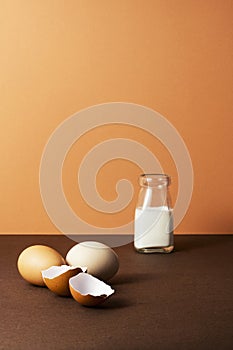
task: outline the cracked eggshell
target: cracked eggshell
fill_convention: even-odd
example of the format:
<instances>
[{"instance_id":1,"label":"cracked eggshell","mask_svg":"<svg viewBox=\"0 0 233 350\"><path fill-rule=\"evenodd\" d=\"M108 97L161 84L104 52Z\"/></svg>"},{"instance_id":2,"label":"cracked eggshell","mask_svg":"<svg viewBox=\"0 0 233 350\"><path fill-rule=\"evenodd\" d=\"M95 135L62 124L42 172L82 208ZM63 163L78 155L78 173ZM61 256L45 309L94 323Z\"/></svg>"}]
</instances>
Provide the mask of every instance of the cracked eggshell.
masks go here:
<instances>
[{"instance_id":1,"label":"cracked eggshell","mask_svg":"<svg viewBox=\"0 0 233 350\"><path fill-rule=\"evenodd\" d=\"M86 266L88 273L104 281L106 281L113 277L117 272L119 268L119 262L118 257L114 250L102 243L97 242L93 241L86 241L75 245L69 250L66 256L66 260L69 265L74 266Z\"/></svg>"},{"instance_id":2,"label":"cracked eggshell","mask_svg":"<svg viewBox=\"0 0 233 350\"><path fill-rule=\"evenodd\" d=\"M74 276L80 273L81 272L86 272L87 269L82 267L78 267L65 265L60 265L62 266L53 266L41 272L45 284L51 291L60 296L69 296L71 295L69 287L69 279Z\"/></svg>"},{"instance_id":3,"label":"cracked eggshell","mask_svg":"<svg viewBox=\"0 0 233 350\"><path fill-rule=\"evenodd\" d=\"M96 306L104 302L108 298L115 292L111 287L104 282L91 275L87 273L80 273L76 276L70 278L69 283L70 290L73 297L77 302L84 306Z\"/></svg>"},{"instance_id":4,"label":"cracked eggshell","mask_svg":"<svg viewBox=\"0 0 233 350\"><path fill-rule=\"evenodd\" d=\"M17 264L18 270L21 276L28 282L35 285L41 286L45 285L44 281L42 277L41 271L46 269L54 265L60 265L65 264L65 260L57 251L50 247L42 245L35 245L28 247L22 251L18 258Z\"/></svg>"}]
</instances>

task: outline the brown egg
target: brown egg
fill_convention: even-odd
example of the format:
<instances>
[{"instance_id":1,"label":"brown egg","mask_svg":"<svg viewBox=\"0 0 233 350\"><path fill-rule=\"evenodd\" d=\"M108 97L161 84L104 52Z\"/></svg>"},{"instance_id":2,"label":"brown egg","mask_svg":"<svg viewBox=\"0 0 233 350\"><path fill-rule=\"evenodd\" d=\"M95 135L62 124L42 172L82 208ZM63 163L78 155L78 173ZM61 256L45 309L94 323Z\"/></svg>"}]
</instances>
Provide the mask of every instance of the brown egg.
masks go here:
<instances>
[{"instance_id":1,"label":"brown egg","mask_svg":"<svg viewBox=\"0 0 233 350\"><path fill-rule=\"evenodd\" d=\"M69 284L70 290L73 297L77 302L84 306L89 306L89 307L98 305L102 303L109 297L114 293L114 290L108 285L104 282L91 275L87 273L79 273L79 274L69 279Z\"/></svg>"},{"instance_id":2,"label":"brown egg","mask_svg":"<svg viewBox=\"0 0 233 350\"><path fill-rule=\"evenodd\" d=\"M86 272L86 268L78 267L74 267L66 265L62 265L60 266L53 266L47 269L42 271L42 276L45 283L48 288L53 292L58 295L63 296L70 296L71 294L69 287L69 279L74 276L81 272Z\"/></svg>"},{"instance_id":3,"label":"brown egg","mask_svg":"<svg viewBox=\"0 0 233 350\"><path fill-rule=\"evenodd\" d=\"M60 265L65 264L65 260L57 251L50 247L42 245L34 245L29 247L22 251L18 258L17 264L18 270L22 277L27 281L32 284L40 286L44 286L45 285L44 281L42 277L41 271L46 269L54 265Z\"/></svg>"}]
</instances>

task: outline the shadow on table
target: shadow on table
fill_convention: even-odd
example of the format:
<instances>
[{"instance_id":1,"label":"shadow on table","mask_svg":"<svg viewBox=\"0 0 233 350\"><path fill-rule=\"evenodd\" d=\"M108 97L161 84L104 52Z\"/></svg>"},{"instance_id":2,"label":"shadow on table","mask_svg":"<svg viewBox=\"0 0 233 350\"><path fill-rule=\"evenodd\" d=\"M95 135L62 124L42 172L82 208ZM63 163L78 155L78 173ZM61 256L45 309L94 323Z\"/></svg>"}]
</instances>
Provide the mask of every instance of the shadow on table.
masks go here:
<instances>
[{"instance_id":1,"label":"shadow on table","mask_svg":"<svg viewBox=\"0 0 233 350\"><path fill-rule=\"evenodd\" d=\"M113 294L113 297L108 299L108 300L104 302L104 303L97 306L94 308L101 309L118 309L130 307L134 305L135 304L131 301L127 299L123 298L115 297L115 299Z\"/></svg>"},{"instance_id":2,"label":"shadow on table","mask_svg":"<svg viewBox=\"0 0 233 350\"><path fill-rule=\"evenodd\" d=\"M120 273L114 277L111 281L111 285L115 285L128 284L132 284L136 282L137 281L141 281L139 282L150 280L155 278L155 275L151 273L136 273L130 274L125 273Z\"/></svg>"},{"instance_id":3,"label":"shadow on table","mask_svg":"<svg viewBox=\"0 0 233 350\"><path fill-rule=\"evenodd\" d=\"M136 273L131 274L127 273L121 274L123 273L119 273L119 275L117 275L112 279L110 283L113 288L116 286L123 285L138 283L143 283L143 281L146 281L151 280L155 278L155 275L150 273ZM135 305L135 304L132 297L127 298L119 297L115 295L112 296L112 297L108 299L105 303L98 306L97 307L97 308L106 309L111 309L124 308L129 307Z\"/></svg>"},{"instance_id":4,"label":"shadow on table","mask_svg":"<svg viewBox=\"0 0 233 350\"><path fill-rule=\"evenodd\" d=\"M222 245L226 244L226 239L230 239L230 235L223 235L225 234L219 235L203 235L199 234L201 235L179 235L175 236L175 252L189 251L199 249L210 247L218 247Z\"/></svg>"}]
</instances>

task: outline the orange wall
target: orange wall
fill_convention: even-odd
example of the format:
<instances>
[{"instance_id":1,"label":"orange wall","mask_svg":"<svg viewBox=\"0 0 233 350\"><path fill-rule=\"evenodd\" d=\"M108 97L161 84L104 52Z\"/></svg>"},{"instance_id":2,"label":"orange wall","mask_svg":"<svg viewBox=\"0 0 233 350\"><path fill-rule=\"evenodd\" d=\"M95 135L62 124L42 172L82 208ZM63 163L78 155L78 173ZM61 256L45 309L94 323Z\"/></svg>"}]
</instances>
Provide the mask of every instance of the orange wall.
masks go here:
<instances>
[{"instance_id":1,"label":"orange wall","mask_svg":"<svg viewBox=\"0 0 233 350\"><path fill-rule=\"evenodd\" d=\"M188 213L176 231L182 233L231 233L233 228L232 180L233 176L232 147L233 83L233 2L229 0L179 0L175 1L153 0L142 1L136 0L111 1L107 0L32 1L26 0L0 0L0 115L1 119L0 136L1 141L0 156L0 233L56 233L57 229L50 221L42 205L38 184L39 164L43 149L51 133L64 120L75 112L95 104L113 101L126 101L147 106L161 113L174 125L183 137L189 150L193 163L195 178L193 197ZM88 209L73 189L78 163L91 145L109 137L129 137L145 143L158 157L164 168L174 178L173 199L177 190L175 167L168 155L156 140L133 129L105 127L85 137L71 149L64 166L64 186L67 197L74 209L78 209L85 220L90 217ZM133 165L120 160L118 165L111 164L102 171L97 183L106 199L112 199L114 195L114 181L123 175L135 182L140 170ZM111 218L94 212L91 220L97 224L110 222L117 225L132 217L135 203L135 197L127 211ZM106 194L106 185L113 190Z\"/></svg>"}]
</instances>

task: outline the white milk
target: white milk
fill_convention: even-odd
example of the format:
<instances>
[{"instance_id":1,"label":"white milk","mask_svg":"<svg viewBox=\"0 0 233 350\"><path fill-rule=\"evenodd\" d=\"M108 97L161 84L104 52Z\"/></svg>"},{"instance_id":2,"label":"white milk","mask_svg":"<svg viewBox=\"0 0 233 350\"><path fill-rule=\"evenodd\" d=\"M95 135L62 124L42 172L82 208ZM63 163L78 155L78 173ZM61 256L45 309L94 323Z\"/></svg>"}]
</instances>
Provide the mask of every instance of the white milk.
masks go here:
<instances>
[{"instance_id":1,"label":"white milk","mask_svg":"<svg viewBox=\"0 0 233 350\"><path fill-rule=\"evenodd\" d=\"M167 247L172 243L171 238L173 231L172 214L170 209L164 205L160 207L148 207L144 209L138 207L135 212L134 237L134 244L136 249L155 247Z\"/></svg>"}]
</instances>

